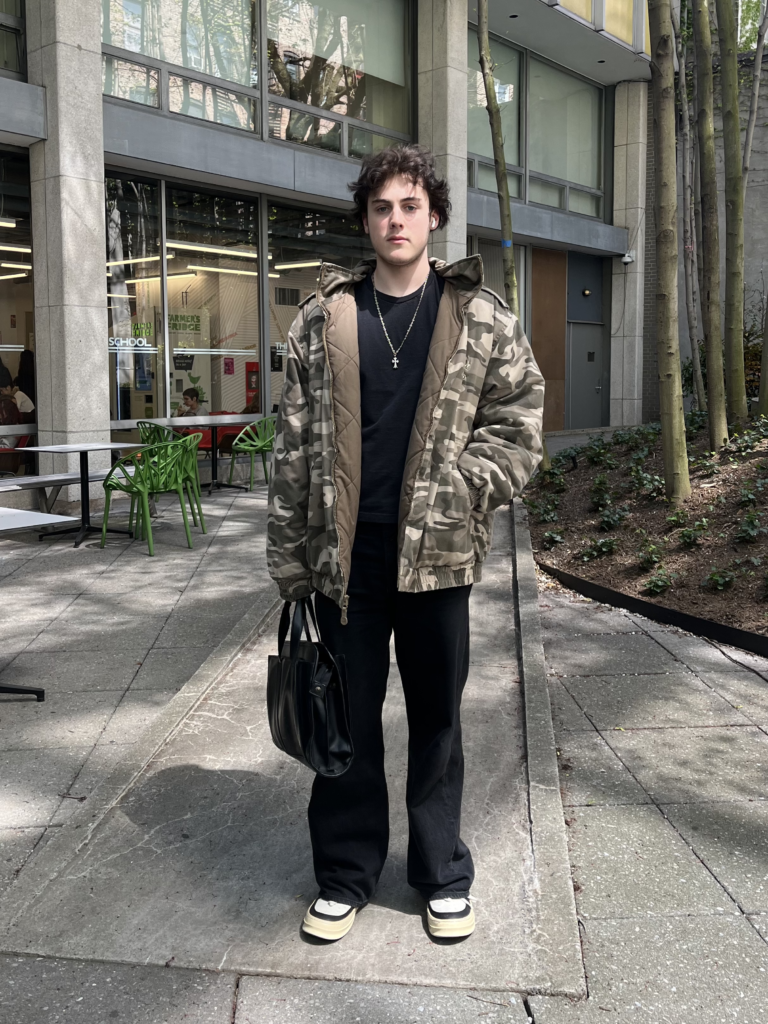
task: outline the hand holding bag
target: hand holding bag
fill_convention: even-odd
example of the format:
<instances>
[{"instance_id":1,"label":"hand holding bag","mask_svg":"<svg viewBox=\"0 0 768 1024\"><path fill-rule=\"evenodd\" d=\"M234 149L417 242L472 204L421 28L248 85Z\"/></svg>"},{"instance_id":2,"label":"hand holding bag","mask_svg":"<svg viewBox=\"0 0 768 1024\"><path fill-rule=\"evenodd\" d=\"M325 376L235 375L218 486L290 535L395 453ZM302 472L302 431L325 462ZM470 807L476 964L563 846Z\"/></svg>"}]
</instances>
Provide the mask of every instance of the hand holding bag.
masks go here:
<instances>
[{"instance_id":1,"label":"hand holding bag","mask_svg":"<svg viewBox=\"0 0 768 1024\"><path fill-rule=\"evenodd\" d=\"M346 668L343 656L331 654L320 639L311 599L298 600L291 620L289 601L284 604L278 631L278 654L268 658L267 709L272 738L277 747L322 776L333 777L343 774L351 763L354 754L349 719ZM308 609L318 640L311 640L306 614Z\"/></svg>"}]
</instances>

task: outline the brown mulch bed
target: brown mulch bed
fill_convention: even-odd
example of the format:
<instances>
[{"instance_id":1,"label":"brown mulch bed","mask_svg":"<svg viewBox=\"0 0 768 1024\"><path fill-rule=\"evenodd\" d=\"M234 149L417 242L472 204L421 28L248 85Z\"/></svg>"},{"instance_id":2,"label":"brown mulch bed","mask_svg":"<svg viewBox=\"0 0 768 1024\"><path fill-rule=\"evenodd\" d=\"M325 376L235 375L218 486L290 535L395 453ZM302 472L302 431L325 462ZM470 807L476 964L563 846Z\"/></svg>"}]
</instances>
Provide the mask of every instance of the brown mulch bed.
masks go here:
<instances>
[{"instance_id":1,"label":"brown mulch bed","mask_svg":"<svg viewBox=\"0 0 768 1024\"><path fill-rule=\"evenodd\" d=\"M708 452L706 425L688 434L692 496L673 509L663 496L661 441L657 429L649 427L620 430L611 439L593 439L589 445L555 456L552 473L538 474L523 495L529 511L534 553L539 560L624 593L721 623L768 636L768 421L762 419L734 438L717 457ZM648 584L662 570L672 577L672 586L658 594L648 593ZM681 540L698 523L698 543L686 548ZM585 559L585 552L614 547ZM617 510L627 512L620 524L615 521ZM708 579L713 569L718 570L720 581ZM756 534L751 540L737 538L739 534ZM602 530L601 520L607 511L608 524ZM676 512L678 522L667 521ZM659 561L650 564L649 554ZM646 566L640 563L645 552Z\"/></svg>"}]
</instances>

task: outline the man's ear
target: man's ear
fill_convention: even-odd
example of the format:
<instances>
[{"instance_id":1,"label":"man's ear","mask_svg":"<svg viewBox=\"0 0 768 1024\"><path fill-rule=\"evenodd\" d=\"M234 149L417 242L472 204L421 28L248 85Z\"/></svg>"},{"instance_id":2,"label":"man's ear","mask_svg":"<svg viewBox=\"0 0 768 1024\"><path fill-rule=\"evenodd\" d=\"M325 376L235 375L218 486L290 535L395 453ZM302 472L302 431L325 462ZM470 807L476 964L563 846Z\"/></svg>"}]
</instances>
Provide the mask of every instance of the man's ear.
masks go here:
<instances>
[{"instance_id":1,"label":"man's ear","mask_svg":"<svg viewBox=\"0 0 768 1024\"><path fill-rule=\"evenodd\" d=\"M368 220L367 216L363 215L362 218L362 223L366 234L369 234Z\"/></svg>"},{"instance_id":2,"label":"man's ear","mask_svg":"<svg viewBox=\"0 0 768 1024\"><path fill-rule=\"evenodd\" d=\"M436 213L432 212L430 215L430 231L433 231L437 229L439 221L439 217Z\"/></svg>"}]
</instances>

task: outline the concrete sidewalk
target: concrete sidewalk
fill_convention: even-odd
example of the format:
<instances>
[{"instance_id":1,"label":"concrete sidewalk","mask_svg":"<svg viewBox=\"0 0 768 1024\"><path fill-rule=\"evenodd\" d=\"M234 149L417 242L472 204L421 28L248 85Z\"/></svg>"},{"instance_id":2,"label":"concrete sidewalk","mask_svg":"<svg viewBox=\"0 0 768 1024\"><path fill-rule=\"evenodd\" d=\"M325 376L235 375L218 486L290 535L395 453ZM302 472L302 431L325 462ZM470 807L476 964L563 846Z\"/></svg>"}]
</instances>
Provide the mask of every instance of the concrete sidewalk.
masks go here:
<instances>
[{"instance_id":1,"label":"concrete sidewalk","mask_svg":"<svg viewBox=\"0 0 768 1024\"><path fill-rule=\"evenodd\" d=\"M530 1001L535 1024L719 1024L723 1021L765 1024L768 1014L768 660L717 645L633 615L589 602L542 577L540 606L573 876L589 994L583 1003L534 996Z\"/></svg>"},{"instance_id":2,"label":"concrete sidewalk","mask_svg":"<svg viewBox=\"0 0 768 1024\"><path fill-rule=\"evenodd\" d=\"M0 892L13 881L32 852L52 836L122 761L130 757L137 741L188 680L208 662L245 614L257 618L272 607L276 596L265 569L266 486L251 492L223 490L202 498L208 533L192 528L194 549L188 549L176 498L161 497L153 527L156 557L149 558L146 543L111 533L103 551L96 535L74 550L71 537L40 542L35 533L0 541L0 683L46 687L46 701L37 704L33 697L0 694ZM110 522L123 527L128 505L119 502Z\"/></svg>"},{"instance_id":3,"label":"concrete sidewalk","mask_svg":"<svg viewBox=\"0 0 768 1024\"><path fill-rule=\"evenodd\" d=\"M17 1024L38 1022L43 998L51 1013L55 990L88 998L91 1009L77 1020L103 1020L123 998L131 1008L130 1021L181 1020L332 1024L418 1021L475 1021L480 1017L523 1024L527 1016L522 994L532 991L578 991L581 967L545 914L533 855L522 701L514 623L511 515L501 512L484 580L473 592L471 672L463 712L467 773L463 834L476 855L478 933L465 943L435 943L425 931L423 902L405 885L405 711L394 666L385 720L392 813L390 857L376 897L344 942L330 946L305 939L298 928L314 889L305 812L312 775L273 748L264 714L266 658L275 646L274 627L254 639L198 705L181 720L148 766L123 793L113 786L115 797L93 829L94 808L85 803L49 847L28 861L0 906L5 928L0 947L10 953L3 964L5 977L20 979L9 989ZM153 991L159 1007L174 1003L175 1010L152 1011ZM106 975L116 993L105 1002Z\"/></svg>"}]
</instances>

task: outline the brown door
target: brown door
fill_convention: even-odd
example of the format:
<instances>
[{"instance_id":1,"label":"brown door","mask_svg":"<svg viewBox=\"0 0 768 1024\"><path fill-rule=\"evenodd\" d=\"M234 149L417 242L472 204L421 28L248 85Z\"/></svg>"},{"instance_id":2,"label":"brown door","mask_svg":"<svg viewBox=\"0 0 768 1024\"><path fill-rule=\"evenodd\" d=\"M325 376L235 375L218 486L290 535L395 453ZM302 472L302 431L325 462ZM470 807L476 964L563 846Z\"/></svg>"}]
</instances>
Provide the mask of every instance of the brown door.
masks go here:
<instances>
[{"instance_id":1,"label":"brown door","mask_svg":"<svg viewBox=\"0 0 768 1024\"><path fill-rule=\"evenodd\" d=\"M560 251L534 248L532 252L532 285L531 342L534 354L546 382L544 409L544 432L563 430L565 421L566 322L567 302L567 253Z\"/></svg>"}]
</instances>

